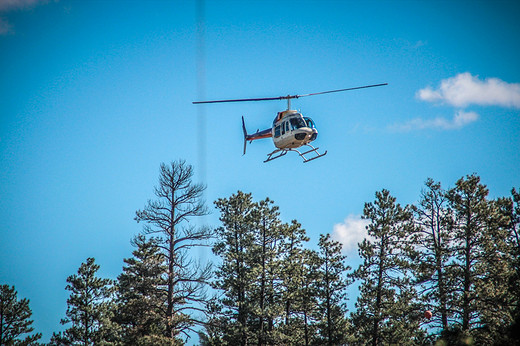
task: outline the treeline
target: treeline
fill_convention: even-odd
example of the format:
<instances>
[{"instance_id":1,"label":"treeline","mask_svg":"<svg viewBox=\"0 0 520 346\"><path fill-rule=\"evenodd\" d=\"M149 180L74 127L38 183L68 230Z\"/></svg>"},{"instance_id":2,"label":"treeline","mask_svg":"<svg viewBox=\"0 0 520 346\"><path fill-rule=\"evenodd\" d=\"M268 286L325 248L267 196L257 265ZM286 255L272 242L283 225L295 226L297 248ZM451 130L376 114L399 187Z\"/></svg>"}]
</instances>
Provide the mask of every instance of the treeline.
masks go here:
<instances>
[{"instance_id":1,"label":"treeline","mask_svg":"<svg viewBox=\"0 0 520 346\"><path fill-rule=\"evenodd\" d=\"M124 260L123 270L116 281L97 277L99 267L91 257L80 266L77 273L68 277L66 289L70 292L65 317L61 322L67 329L53 335L49 345L179 345L198 332L201 345L418 345L520 344L520 194L513 188L512 195L490 200L487 188L476 174L463 177L447 190L432 179L427 180L416 205L401 206L387 189L375 193L375 201L365 204L363 218L367 220L367 238L359 244L360 265L356 268L349 267L339 243L326 234L321 234L317 247L312 249L305 231L296 220L286 223L281 221L278 209L270 199L255 201L252 195L241 191L214 202L222 223L217 229L197 228L190 221L209 212L202 199L204 186L192 182L193 168L182 160L162 165L154 198L136 213L136 221L144 223L143 232L132 240L135 249L131 257ZM21 344L36 344L42 334L25 335L33 332L30 310L26 299L18 300L14 287L2 284L0 294L0 345ZM219 261L213 268L197 261L192 250L200 246L211 246ZM360 287L353 312L347 309L347 290L352 284Z\"/></svg>"},{"instance_id":2,"label":"treeline","mask_svg":"<svg viewBox=\"0 0 520 346\"><path fill-rule=\"evenodd\" d=\"M475 174L459 179L453 187L446 190L438 183L428 178L417 205L401 206L387 189L377 192L374 201L365 204L363 216L368 222L368 238L359 244L359 253L362 263L353 271L347 265L339 243L321 234L317 251L308 249L306 233L295 220L286 225L279 220L278 210L268 198L255 203L250 195L241 192L215 202L221 216L214 251L223 260L216 271L213 286L219 293L210 306L208 323L201 338L204 345L341 345L346 344L395 345L463 345L467 344L506 345L519 344L520 294L520 196L513 188L511 197L489 199L487 189ZM359 284L359 293L355 305L357 309L348 315L346 307L346 288L353 283Z\"/></svg>"}]
</instances>

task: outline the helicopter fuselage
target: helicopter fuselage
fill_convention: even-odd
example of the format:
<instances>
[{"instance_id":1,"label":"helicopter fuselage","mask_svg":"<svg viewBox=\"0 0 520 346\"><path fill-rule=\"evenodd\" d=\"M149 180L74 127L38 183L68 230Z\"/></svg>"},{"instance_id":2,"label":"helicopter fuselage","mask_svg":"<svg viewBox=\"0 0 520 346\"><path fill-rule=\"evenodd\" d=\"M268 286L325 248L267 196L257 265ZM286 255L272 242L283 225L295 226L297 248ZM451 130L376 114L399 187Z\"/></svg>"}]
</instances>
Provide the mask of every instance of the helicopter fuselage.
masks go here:
<instances>
[{"instance_id":1,"label":"helicopter fuselage","mask_svg":"<svg viewBox=\"0 0 520 346\"><path fill-rule=\"evenodd\" d=\"M318 131L314 126L314 122L309 118L303 117L302 114L294 110L288 110L281 112L279 112L273 122L273 126L271 130L274 145L279 149L291 149L298 148L311 142L316 139Z\"/></svg>"},{"instance_id":2,"label":"helicopter fuselage","mask_svg":"<svg viewBox=\"0 0 520 346\"><path fill-rule=\"evenodd\" d=\"M244 134L246 142L271 137L276 148L281 149L294 149L308 144L316 139L318 132L312 119L303 116L302 114L295 110L287 110L278 113L273 122L273 126L269 129L258 131L253 134L247 134L244 127Z\"/></svg>"},{"instance_id":3,"label":"helicopter fuselage","mask_svg":"<svg viewBox=\"0 0 520 346\"><path fill-rule=\"evenodd\" d=\"M262 131L258 131L253 134L248 134L245 127L244 119L242 116L242 124L244 136L244 155L246 151L246 143L254 140L266 138L272 138L274 144L277 149L270 153L264 163L285 155L289 151L295 151L303 158L304 162L307 162L323 156L328 152L321 154L310 143L316 139L318 132L312 119L305 117L297 111L289 109L278 113L273 122L273 126ZM303 153L296 149L306 146L311 149ZM307 154L315 155L311 158L306 158Z\"/></svg>"}]
</instances>

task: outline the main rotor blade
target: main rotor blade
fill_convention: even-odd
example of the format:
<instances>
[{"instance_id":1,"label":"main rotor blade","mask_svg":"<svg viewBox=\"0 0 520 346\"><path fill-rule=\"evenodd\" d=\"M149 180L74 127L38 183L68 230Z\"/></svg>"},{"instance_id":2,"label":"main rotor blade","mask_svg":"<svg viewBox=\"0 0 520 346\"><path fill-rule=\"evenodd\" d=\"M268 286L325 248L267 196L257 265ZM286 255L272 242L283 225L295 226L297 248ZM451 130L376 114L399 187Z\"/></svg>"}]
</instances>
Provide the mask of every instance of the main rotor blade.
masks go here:
<instances>
[{"instance_id":1,"label":"main rotor blade","mask_svg":"<svg viewBox=\"0 0 520 346\"><path fill-rule=\"evenodd\" d=\"M194 104L201 104L216 103L237 102L259 101L276 100L280 100L285 99L288 97L286 96L282 97L259 98L241 99L218 100L204 101L197 101L191 102Z\"/></svg>"},{"instance_id":2,"label":"main rotor blade","mask_svg":"<svg viewBox=\"0 0 520 346\"><path fill-rule=\"evenodd\" d=\"M382 83L384 84L379 84L363 86L350 88L327 91L314 93L299 95L291 95L275 97L263 98L234 99L222 100L198 101L191 102L194 104L201 104L218 103L239 102L260 101L277 100L281 100L296 99L302 97L332 93L352 90L368 88L389 85L386 83Z\"/></svg>"},{"instance_id":3,"label":"main rotor blade","mask_svg":"<svg viewBox=\"0 0 520 346\"><path fill-rule=\"evenodd\" d=\"M298 97L302 97L318 95L330 93L340 92L354 90L368 88L382 86L388 85L388 83L384 83L380 84L371 85L356 87L350 88L340 89L328 91L314 93L299 95L295 95Z\"/></svg>"}]
</instances>

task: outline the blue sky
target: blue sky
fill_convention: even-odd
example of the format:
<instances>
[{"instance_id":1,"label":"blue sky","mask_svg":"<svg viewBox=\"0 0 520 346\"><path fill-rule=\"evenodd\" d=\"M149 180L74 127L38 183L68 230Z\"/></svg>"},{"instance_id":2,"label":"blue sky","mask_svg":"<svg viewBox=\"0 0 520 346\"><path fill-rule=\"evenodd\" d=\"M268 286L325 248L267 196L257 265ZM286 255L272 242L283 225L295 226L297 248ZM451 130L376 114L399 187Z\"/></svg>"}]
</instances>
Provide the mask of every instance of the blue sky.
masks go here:
<instances>
[{"instance_id":1,"label":"blue sky","mask_svg":"<svg viewBox=\"0 0 520 346\"><path fill-rule=\"evenodd\" d=\"M514 1L205 1L204 16L198 16L196 1L55 1L13 0L0 2L0 282L16 286L20 296L30 299L36 331L43 332L45 341L58 329L66 308L66 276L73 274L87 257L95 257L103 276L114 278L121 272L122 259L131 255L130 239L142 229L132 217L153 195L160 163L182 158L195 166L196 179L205 181L208 205L239 190L251 192L256 199L270 197L280 207L283 221L299 220L315 245L320 233L331 232L345 243L346 252L353 260L363 223L359 219L365 202L373 201L375 191L388 188L401 204L415 203L428 176L450 187L462 176L477 172L495 197L508 195L512 187L520 188L520 88L519 3ZM294 153L264 165L265 155L274 149L270 140L254 141L242 157L241 115L250 131L269 127L276 113L287 105L280 101L194 106L191 102L203 97L210 99L266 97L315 92L388 82L384 87L295 99L292 107L313 118L320 132L315 145L329 152L324 158L304 164ZM215 227L219 225L216 210L203 221ZM197 20L203 18L203 41L197 34ZM202 250L194 255L210 259ZM205 114L204 125L197 119Z\"/></svg>"}]
</instances>

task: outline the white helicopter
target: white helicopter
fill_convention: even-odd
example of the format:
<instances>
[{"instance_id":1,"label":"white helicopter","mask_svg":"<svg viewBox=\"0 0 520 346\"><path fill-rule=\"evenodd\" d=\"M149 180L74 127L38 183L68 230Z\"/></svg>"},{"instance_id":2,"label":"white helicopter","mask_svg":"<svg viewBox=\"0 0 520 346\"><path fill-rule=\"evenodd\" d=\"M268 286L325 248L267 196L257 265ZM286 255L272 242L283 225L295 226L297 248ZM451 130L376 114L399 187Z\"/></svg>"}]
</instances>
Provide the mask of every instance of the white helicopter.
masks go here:
<instances>
[{"instance_id":1,"label":"white helicopter","mask_svg":"<svg viewBox=\"0 0 520 346\"><path fill-rule=\"evenodd\" d=\"M242 118L242 124L244 135L244 155L246 152L246 142L266 138L272 138L276 148L273 152L269 153L265 163L285 155L290 151L297 152L302 159L304 163L311 161L326 155L327 151L322 154L318 152L318 148L316 148L309 143L316 139L318 132L312 119L308 117L304 117L301 113L295 110L291 110L290 100L302 97L331 93L360 89L382 86L388 85L387 83L379 84L327 91L315 93L299 95L293 95L265 98L235 99L206 101L194 101L193 104L259 101L276 100L288 100L287 110L279 112L273 121L272 127L252 134L247 133L243 115ZM309 150L301 152L297 149L306 146ZM314 155L308 158L304 155Z\"/></svg>"}]
</instances>

